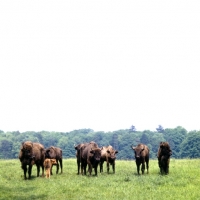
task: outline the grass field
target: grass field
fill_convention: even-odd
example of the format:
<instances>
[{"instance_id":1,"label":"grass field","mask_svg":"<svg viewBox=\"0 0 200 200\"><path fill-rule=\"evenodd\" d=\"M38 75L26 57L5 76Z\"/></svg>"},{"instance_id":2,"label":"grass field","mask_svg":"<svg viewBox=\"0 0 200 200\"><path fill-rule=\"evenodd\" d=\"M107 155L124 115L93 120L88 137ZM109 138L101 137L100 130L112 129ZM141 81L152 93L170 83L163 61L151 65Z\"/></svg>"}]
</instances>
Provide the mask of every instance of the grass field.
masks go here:
<instances>
[{"instance_id":1,"label":"grass field","mask_svg":"<svg viewBox=\"0 0 200 200\"><path fill-rule=\"evenodd\" d=\"M112 175L112 169L110 174L107 174L106 169L106 165L104 162L104 172L102 174L98 173L98 176L87 176L77 175L76 159L64 159L64 167L63 174L55 175L55 166L53 169L54 175L49 179L41 177L36 177L36 166L33 167L32 176L32 180L23 180L23 173L19 160L0 160L0 199L8 199L23 200L27 199L60 200L74 199L81 200L138 200L180 200L184 199L191 200L200 200L200 159L192 159L194 160L187 159L179 160L171 159L169 175L160 175L158 167L157 160L150 160L149 174L142 175L138 176L136 173L136 166L134 161L126 161L116 160L116 173Z\"/></svg>"}]
</instances>

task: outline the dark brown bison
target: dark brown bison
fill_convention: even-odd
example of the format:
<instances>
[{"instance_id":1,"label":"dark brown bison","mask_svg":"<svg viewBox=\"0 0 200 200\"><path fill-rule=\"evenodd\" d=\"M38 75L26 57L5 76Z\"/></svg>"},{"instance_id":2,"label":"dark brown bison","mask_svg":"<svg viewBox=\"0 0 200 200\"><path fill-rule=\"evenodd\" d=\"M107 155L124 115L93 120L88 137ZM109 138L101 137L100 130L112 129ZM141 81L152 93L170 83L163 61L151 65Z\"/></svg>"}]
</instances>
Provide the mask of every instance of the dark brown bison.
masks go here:
<instances>
[{"instance_id":1,"label":"dark brown bison","mask_svg":"<svg viewBox=\"0 0 200 200\"><path fill-rule=\"evenodd\" d=\"M80 169L81 161L81 157L83 149L89 144L87 143L81 143L77 145L74 145L74 147L76 151L77 165L78 170L77 168L78 171L77 174L80 174Z\"/></svg>"},{"instance_id":2,"label":"dark brown bison","mask_svg":"<svg viewBox=\"0 0 200 200\"><path fill-rule=\"evenodd\" d=\"M168 142L160 142L160 144L157 155L159 168L160 168L160 173L163 174L167 174L169 173L169 169L170 157L172 154L172 150L171 152L170 146Z\"/></svg>"},{"instance_id":3,"label":"dark brown bison","mask_svg":"<svg viewBox=\"0 0 200 200\"><path fill-rule=\"evenodd\" d=\"M144 174L145 168L145 163L146 161L146 166L147 172L148 174L149 164L149 149L146 145L142 144L139 144L135 147L131 146L132 150L133 149L135 154L135 158L137 169L138 174L140 174L140 165L142 164L141 168L142 174Z\"/></svg>"},{"instance_id":4,"label":"dark brown bison","mask_svg":"<svg viewBox=\"0 0 200 200\"><path fill-rule=\"evenodd\" d=\"M35 163L37 167L37 177L39 177L40 169L41 166L42 168L42 176L44 176L44 168L43 163L45 158L44 154L45 150L43 145L39 143L34 143L30 141L27 141L22 143L19 154L19 159L21 162L21 166L24 171L24 179L27 179L26 172L27 174L27 164L28 166L28 176L29 180L31 177L32 167Z\"/></svg>"},{"instance_id":5,"label":"dark brown bison","mask_svg":"<svg viewBox=\"0 0 200 200\"><path fill-rule=\"evenodd\" d=\"M117 151L110 145L106 147L103 147L101 151L100 167L100 173L103 172L103 164L105 160L107 164L107 173L109 173L110 165L110 164L112 165L113 173L115 173L115 164L116 154L119 152Z\"/></svg>"},{"instance_id":6,"label":"dark brown bison","mask_svg":"<svg viewBox=\"0 0 200 200\"><path fill-rule=\"evenodd\" d=\"M97 171L98 165L100 161L101 155L101 150L95 142L89 142L91 143L87 144L81 153L81 169L82 175L84 170L84 175L86 175L86 168L88 164L88 170L90 176L92 172L92 168L94 168L95 174L97 177Z\"/></svg>"},{"instance_id":7,"label":"dark brown bison","mask_svg":"<svg viewBox=\"0 0 200 200\"><path fill-rule=\"evenodd\" d=\"M45 151L45 158L54 159L56 159L57 164L56 165L56 174L58 174L59 170L59 165L60 163L61 173L63 172L63 168L62 155L62 151L61 149L57 147L52 146L48 148ZM52 172L52 168L54 164L55 165L54 163L51 168L51 175L53 174Z\"/></svg>"}]
</instances>

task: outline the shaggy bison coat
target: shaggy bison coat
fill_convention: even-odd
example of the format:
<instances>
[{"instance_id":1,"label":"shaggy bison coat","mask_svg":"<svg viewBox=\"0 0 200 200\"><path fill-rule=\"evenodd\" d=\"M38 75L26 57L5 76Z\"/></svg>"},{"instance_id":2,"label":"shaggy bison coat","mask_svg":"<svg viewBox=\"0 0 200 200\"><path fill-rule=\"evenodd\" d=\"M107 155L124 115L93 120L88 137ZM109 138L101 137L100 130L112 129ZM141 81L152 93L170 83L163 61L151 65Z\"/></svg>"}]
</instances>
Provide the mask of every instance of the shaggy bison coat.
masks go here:
<instances>
[{"instance_id":1,"label":"shaggy bison coat","mask_svg":"<svg viewBox=\"0 0 200 200\"><path fill-rule=\"evenodd\" d=\"M46 172L46 178L50 178L51 170L53 164L57 164L56 159L47 159L49 158L45 159L43 164L44 166L44 168Z\"/></svg>"},{"instance_id":2,"label":"shaggy bison coat","mask_svg":"<svg viewBox=\"0 0 200 200\"><path fill-rule=\"evenodd\" d=\"M59 170L59 165L60 163L61 173L63 172L63 168L62 155L62 151L61 149L57 147L52 146L48 148L45 151L45 158L54 159L56 159L57 164L56 165L56 174L58 174ZM52 172L52 168L53 166L52 164L51 171L51 175L53 174Z\"/></svg>"},{"instance_id":3,"label":"shaggy bison coat","mask_svg":"<svg viewBox=\"0 0 200 200\"><path fill-rule=\"evenodd\" d=\"M160 142L160 143L157 155L159 168L160 168L160 173L163 174L167 174L169 173L169 169L170 157L172 154L172 150L171 152L170 146L168 142Z\"/></svg>"},{"instance_id":4,"label":"shaggy bison coat","mask_svg":"<svg viewBox=\"0 0 200 200\"><path fill-rule=\"evenodd\" d=\"M148 174L149 164L149 149L146 145L142 144L139 144L135 147L131 146L132 149L134 150L135 158L137 169L138 174L140 174L140 165L142 164L141 168L142 174L144 174L145 168L145 163L146 161L146 166L147 172Z\"/></svg>"},{"instance_id":5,"label":"shaggy bison coat","mask_svg":"<svg viewBox=\"0 0 200 200\"><path fill-rule=\"evenodd\" d=\"M83 175L83 170L85 175L86 175L86 168L88 164L88 170L90 176L92 172L92 168L94 168L95 174L97 177L97 171L98 165L100 161L101 155L101 150L95 142L89 142L91 143L87 144L81 153L81 171Z\"/></svg>"},{"instance_id":6,"label":"shaggy bison coat","mask_svg":"<svg viewBox=\"0 0 200 200\"><path fill-rule=\"evenodd\" d=\"M81 161L81 157L83 149L89 144L87 143L81 143L77 145L74 145L74 147L76 151L77 165L77 174L80 174L80 169Z\"/></svg>"},{"instance_id":7,"label":"shaggy bison coat","mask_svg":"<svg viewBox=\"0 0 200 200\"><path fill-rule=\"evenodd\" d=\"M107 173L109 173L110 165L110 164L112 165L113 173L115 173L115 166L116 154L119 152L117 151L110 145L109 146L103 147L101 151L100 167L100 173L103 172L103 165L104 161L106 161L107 167Z\"/></svg>"},{"instance_id":8,"label":"shaggy bison coat","mask_svg":"<svg viewBox=\"0 0 200 200\"><path fill-rule=\"evenodd\" d=\"M44 176L44 169L43 164L45 156L44 155L44 147L42 144L38 143L34 143L30 141L27 141L22 143L19 154L19 159L21 162L21 166L24 172L24 179L27 179L27 175L26 174L28 169L28 178L30 179L31 177L32 170L32 166L35 164L37 167L37 177L39 177L40 171L40 167L42 167L42 176ZM27 167L28 165L28 168Z\"/></svg>"}]
</instances>

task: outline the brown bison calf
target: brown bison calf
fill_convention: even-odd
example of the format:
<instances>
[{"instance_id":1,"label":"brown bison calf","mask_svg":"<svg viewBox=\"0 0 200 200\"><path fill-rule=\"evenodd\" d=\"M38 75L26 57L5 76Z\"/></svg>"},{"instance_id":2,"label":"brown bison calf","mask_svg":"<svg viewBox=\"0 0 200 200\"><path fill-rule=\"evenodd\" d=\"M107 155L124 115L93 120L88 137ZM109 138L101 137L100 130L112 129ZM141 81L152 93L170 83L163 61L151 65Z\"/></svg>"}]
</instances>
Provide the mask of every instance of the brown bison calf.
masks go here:
<instances>
[{"instance_id":1,"label":"brown bison calf","mask_svg":"<svg viewBox=\"0 0 200 200\"><path fill-rule=\"evenodd\" d=\"M139 144L135 147L131 146L131 147L134 151L135 155L135 159L137 168L138 176L140 173L140 165L142 164L141 168L142 174L144 174L145 166L145 161L146 163L147 172L148 174L149 164L149 149L146 145L142 144Z\"/></svg>"},{"instance_id":2,"label":"brown bison calf","mask_svg":"<svg viewBox=\"0 0 200 200\"><path fill-rule=\"evenodd\" d=\"M53 164L57 164L56 159L45 159L43 164L44 166L44 168L46 172L46 178L50 178L51 170Z\"/></svg>"},{"instance_id":3,"label":"brown bison calf","mask_svg":"<svg viewBox=\"0 0 200 200\"><path fill-rule=\"evenodd\" d=\"M159 168L160 168L160 173L163 174L167 174L169 173L169 169L170 157L172 155L172 151L171 150L168 142L160 142L160 144L157 155Z\"/></svg>"}]
</instances>

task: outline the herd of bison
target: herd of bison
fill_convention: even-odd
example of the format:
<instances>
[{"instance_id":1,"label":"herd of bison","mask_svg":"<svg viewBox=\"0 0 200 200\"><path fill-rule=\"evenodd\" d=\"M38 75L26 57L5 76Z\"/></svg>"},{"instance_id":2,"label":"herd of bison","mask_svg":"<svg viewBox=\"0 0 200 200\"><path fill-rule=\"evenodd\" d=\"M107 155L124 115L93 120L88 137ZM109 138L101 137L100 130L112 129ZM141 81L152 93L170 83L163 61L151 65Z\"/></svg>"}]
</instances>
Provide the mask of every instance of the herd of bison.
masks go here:
<instances>
[{"instance_id":1,"label":"herd of bison","mask_svg":"<svg viewBox=\"0 0 200 200\"><path fill-rule=\"evenodd\" d=\"M44 176L44 169L46 172L46 177L49 178L52 173L52 169L53 165L56 165L56 173L58 173L60 168L61 173L63 172L62 153L62 149L52 146L45 149L43 145L39 143L34 143L30 141L27 141L22 143L19 154L19 158L21 162L21 166L24 172L24 179L27 179L27 172L29 180L31 178L32 166L35 164L37 167L37 177L40 173L40 166L42 169L42 176ZM115 164L116 154L119 152L111 146L105 146L100 148L97 143L92 141L88 143L82 143L74 146L76 153L77 162L78 174L86 175L88 171L89 175L91 175L93 167L96 176L97 172L98 164L100 167L100 173L104 172L103 171L103 164L105 160L107 167L107 173L109 173L110 166L112 166L113 173L115 173ZM149 148L144 144L139 144L135 147L131 145L132 150L134 151L136 164L137 168L137 173L140 174L140 168L143 175L144 173L146 163L147 174L149 167ZM170 157L172 153L168 142L160 142L157 155L159 168L161 174L169 174L169 165ZM88 168L86 172L87 166Z\"/></svg>"}]
</instances>

